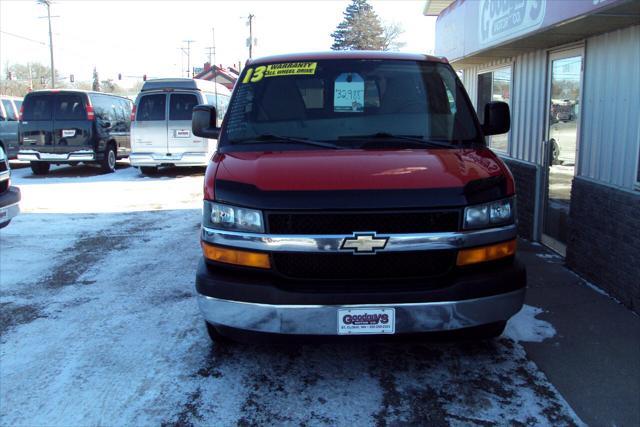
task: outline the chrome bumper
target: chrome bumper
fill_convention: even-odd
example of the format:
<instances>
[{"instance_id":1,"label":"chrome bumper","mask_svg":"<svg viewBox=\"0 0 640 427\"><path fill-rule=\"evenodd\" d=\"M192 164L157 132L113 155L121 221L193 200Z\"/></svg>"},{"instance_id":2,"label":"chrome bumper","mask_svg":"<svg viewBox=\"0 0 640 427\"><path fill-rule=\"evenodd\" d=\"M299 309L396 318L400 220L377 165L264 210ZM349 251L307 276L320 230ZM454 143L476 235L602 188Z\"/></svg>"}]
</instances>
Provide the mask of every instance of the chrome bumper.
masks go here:
<instances>
[{"instance_id":1,"label":"chrome bumper","mask_svg":"<svg viewBox=\"0 0 640 427\"><path fill-rule=\"evenodd\" d=\"M396 315L395 333L410 333L453 330L477 326L494 322L507 320L521 309L524 301L525 292L524 288L517 291L482 298L457 301L392 304L368 304L343 306L333 305L272 305L225 300L199 295L199 307L206 320L211 324L251 331L284 334L315 335L338 335L337 309L370 308L394 308Z\"/></svg>"},{"instance_id":2,"label":"chrome bumper","mask_svg":"<svg viewBox=\"0 0 640 427\"><path fill-rule=\"evenodd\" d=\"M206 152L194 152L174 153L170 155L159 153L132 152L129 156L130 162L132 166L157 166L165 164L172 164L176 166L207 166L210 155Z\"/></svg>"},{"instance_id":3,"label":"chrome bumper","mask_svg":"<svg viewBox=\"0 0 640 427\"><path fill-rule=\"evenodd\" d=\"M19 203L14 204L3 207L0 207L0 224L4 223L8 221L17 216L20 212Z\"/></svg>"},{"instance_id":4,"label":"chrome bumper","mask_svg":"<svg viewBox=\"0 0 640 427\"><path fill-rule=\"evenodd\" d=\"M344 252L342 245L347 235L278 235L228 231L203 227L201 236L203 240L209 243L251 250L256 250L268 252L280 251L289 252ZM517 229L515 223L507 226L486 229L467 231L403 234L376 234L380 238L386 238L387 242L384 251L389 252L457 249L485 245L517 238Z\"/></svg>"},{"instance_id":5,"label":"chrome bumper","mask_svg":"<svg viewBox=\"0 0 640 427\"><path fill-rule=\"evenodd\" d=\"M54 153L39 152L34 150L21 150L17 156L18 160L27 161L69 162L78 161L95 161L95 153L90 150L81 150L68 153L64 153L60 154Z\"/></svg>"}]
</instances>

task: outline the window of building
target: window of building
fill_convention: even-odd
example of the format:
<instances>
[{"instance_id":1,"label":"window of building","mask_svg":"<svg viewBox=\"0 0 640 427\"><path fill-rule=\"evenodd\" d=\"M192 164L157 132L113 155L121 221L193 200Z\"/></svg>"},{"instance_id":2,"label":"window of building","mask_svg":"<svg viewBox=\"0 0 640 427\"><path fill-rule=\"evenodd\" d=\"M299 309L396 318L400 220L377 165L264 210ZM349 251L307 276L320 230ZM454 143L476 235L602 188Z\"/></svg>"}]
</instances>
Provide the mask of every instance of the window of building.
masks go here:
<instances>
[{"instance_id":1,"label":"window of building","mask_svg":"<svg viewBox=\"0 0 640 427\"><path fill-rule=\"evenodd\" d=\"M502 101L510 104L511 92L511 67L505 67L478 74L477 109L479 119L481 123L484 121L484 107L488 102L495 101ZM507 153L509 144L509 133L501 135L496 135L487 137L488 144L492 149L500 152Z\"/></svg>"},{"instance_id":2,"label":"window of building","mask_svg":"<svg viewBox=\"0 0 640 427\"><path fill-rule=\"evenodd\" d=\"M635 189L638 190L640 190L640 151L639 149L638 157L638 161L637 172Z\"/></svg>"}]
</instances>

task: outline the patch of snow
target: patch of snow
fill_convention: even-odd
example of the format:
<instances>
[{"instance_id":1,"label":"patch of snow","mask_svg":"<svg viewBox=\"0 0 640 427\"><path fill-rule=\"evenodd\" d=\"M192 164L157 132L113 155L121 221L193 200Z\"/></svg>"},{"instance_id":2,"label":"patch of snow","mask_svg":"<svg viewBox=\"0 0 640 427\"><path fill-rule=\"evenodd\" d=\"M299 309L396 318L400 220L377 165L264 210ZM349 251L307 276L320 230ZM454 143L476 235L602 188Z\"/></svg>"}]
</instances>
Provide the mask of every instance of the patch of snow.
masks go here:
<instances>
[{"instance_id":1,"label":"patch of snow","mask_svg":"<svg viewBox=\"0 0 640 427\"><path fill-rule=\"evenodd\" d=\"M158 175L152 178L141 175L136 168L120 165L114 174L100 174L99 168L91 166L70 166L52 167L50 174L44 177L33 176L30 168L12 169L12 184L18 186L22 191L21 212L73 213L102 213L131 212L155 210L166 210L197 209L201 207L204 169L188 168L189 174L185 174L178 168L161 169ZM179 172L181 177L172 177Z\"/></svg>"},{"instance_id":2,"label":"patch of snow","mask_svg":"<svg viewBox=\"0 0 640 427\"><path fill-rule=\"evenodd\" d=\"M612 297L609 293L590 282L586 280L581 278L582 280L581 279L582 284L588 287L593 290L599 294L612 299L616 301L617 302L619 302L616 298Z\"/></svg>"},{"instance_id":3,"label":"patch of snow","mask_svg":"<svg viewBox=\"0 0 640 427\"><path fill-rule=\"evenodd\" d=\"M540 342L555 336L556 331L552 324L546 321L537 318L535 317L544 311L537 307L530 306L525 304L521 310L514 316L510 319L503 335L511 339L516 342Z\"/></svg>"},{"instance_id":4,"label":"patch of snow","mask_svg":"<svg viewBox=\"0 0 640 427\"><path fill-rule=\"evenodd\" d=\"M539 258L543 259L543 260L556 263L558 262L562 262L563 260L562 256L559 255L555 253L536 253L535 255Z\"/></svg>"},{"instance_id":5,"label":"patch of snow","mask_svg":"<svg viewBox=\"0 0 640 427\"><path fill-rule=\"evenodd\" d=\"M23 213L0 233L0 308L4 311L0 350L0 417L3 425L321 425L378 425L582 424L574 411L528 356L518 341L543 340L555 332L548 323L535 318L542 310L527 306L509 322L504 338L488 342L429 343L417 340L382 343L368 341L302 345L283 348L266 345L223 345L209 342L197 304L193 278L201 255L198 243L201 210L202 174L194 174L172 179L144 178L132 167L107 175L55 178L33 178L29 170L20 169L13 181L23 189Z\"/></svg>"},{"instance_id":6,"label":"patch of snow","mask_svg":"<svg viewBox=\"0 0 640 427\"><path fill-rule=\"evenodd\" d=\"M609 298L618 304L623 304L619 300L610 294L606 291L594 284L588 281L579 275L575 272L569 269L567 269L572 275L579 279L580 283L585 286L591 289L597 293L608 298Z\"/></svg>"}]
</instances>

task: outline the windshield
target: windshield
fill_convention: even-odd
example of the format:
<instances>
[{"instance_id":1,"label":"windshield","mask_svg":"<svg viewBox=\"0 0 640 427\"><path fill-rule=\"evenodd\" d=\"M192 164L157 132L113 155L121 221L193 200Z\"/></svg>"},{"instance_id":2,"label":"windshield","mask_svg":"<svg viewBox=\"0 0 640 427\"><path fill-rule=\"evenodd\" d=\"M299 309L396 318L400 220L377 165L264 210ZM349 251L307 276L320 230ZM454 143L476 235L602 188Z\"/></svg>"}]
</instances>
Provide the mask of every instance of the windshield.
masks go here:
<instances>
[{"instance_id":1,"label":"windshield","mask_svg":"<svg viewBox=\"0 0 640 427\"><path fill-rule=\"evenodd\" d=\"M221 145L253 143L279 143L275 137L265 141L264 135L330 142L346 147L359 146L363 139L375 137L388 140L388 144L402 144L407 137L442 142L451 147L457 147L464 143L481 142L475 119L463 89L450 67L440 63L394 60L325 60L249 66L240 78L229 111Z\"/></svg>"}]
</instances>

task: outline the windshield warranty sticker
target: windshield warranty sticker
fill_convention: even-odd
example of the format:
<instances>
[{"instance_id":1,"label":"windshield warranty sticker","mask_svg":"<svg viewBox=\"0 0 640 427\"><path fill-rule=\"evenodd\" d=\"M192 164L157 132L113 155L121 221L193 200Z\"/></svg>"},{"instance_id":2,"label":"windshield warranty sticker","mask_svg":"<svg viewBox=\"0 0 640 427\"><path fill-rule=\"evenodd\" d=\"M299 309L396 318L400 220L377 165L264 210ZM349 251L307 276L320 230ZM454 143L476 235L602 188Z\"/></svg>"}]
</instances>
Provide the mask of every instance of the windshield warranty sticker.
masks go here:
<instances>
[{"instance_id":1,"label":"windshield warranty sticker","mask_svg":"<svg viewBox=\"0 0 640 427\"><path fill-rule=\"evenodd\" d=\"M258 82L265 77L283 76L290 75L314 75L317 67L317 62L292 62L288 63L272 64L259 66L255 68L249 68L246 73L242 83L253 83Z\"/></svg>"}]
</instances>

